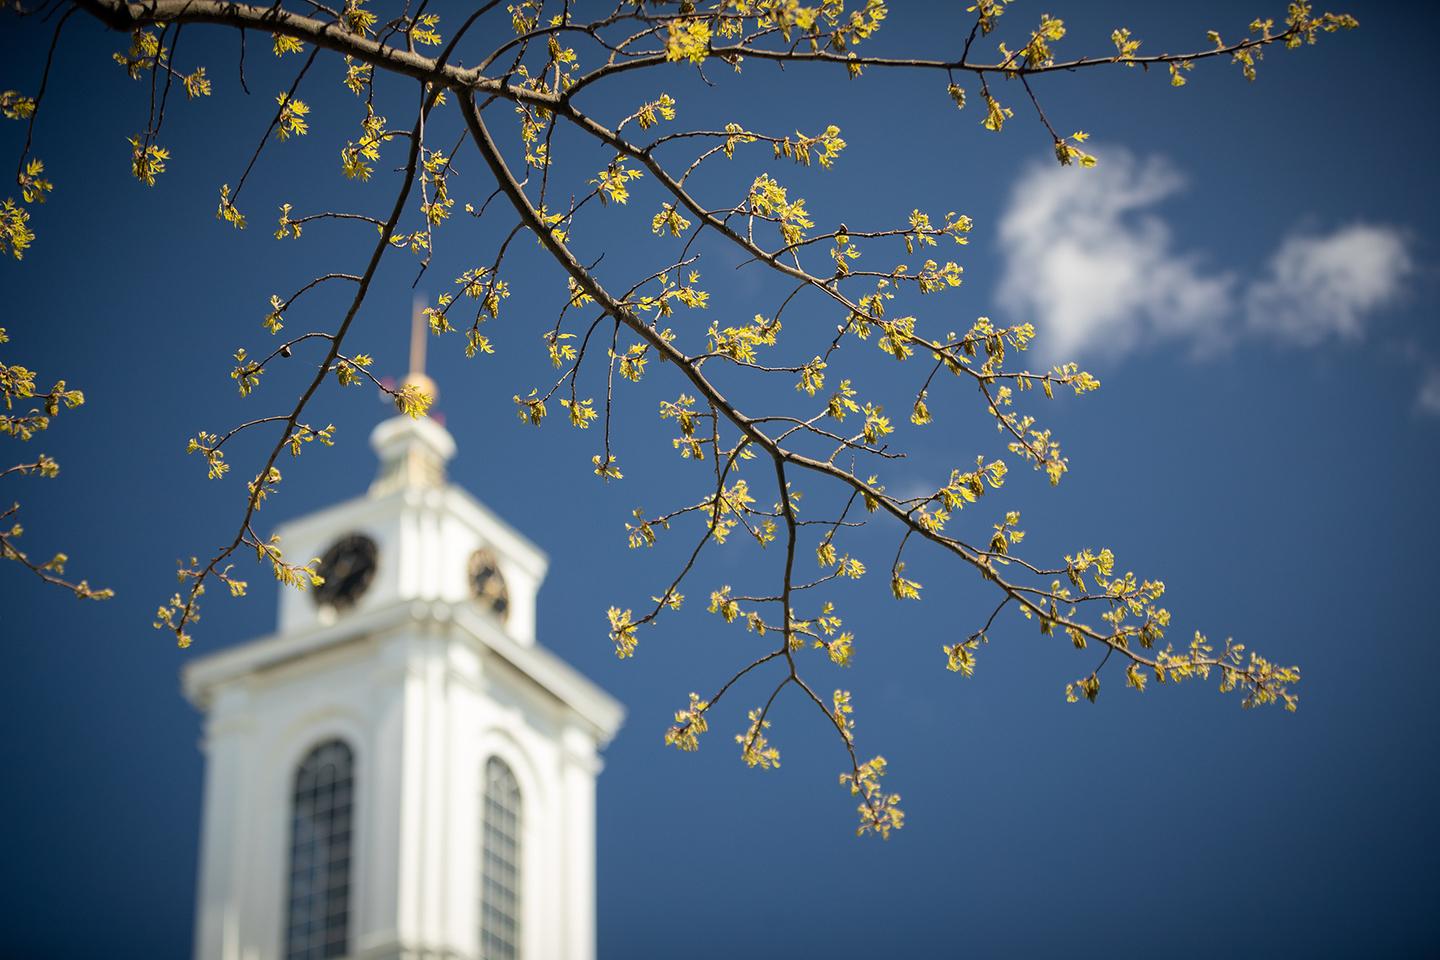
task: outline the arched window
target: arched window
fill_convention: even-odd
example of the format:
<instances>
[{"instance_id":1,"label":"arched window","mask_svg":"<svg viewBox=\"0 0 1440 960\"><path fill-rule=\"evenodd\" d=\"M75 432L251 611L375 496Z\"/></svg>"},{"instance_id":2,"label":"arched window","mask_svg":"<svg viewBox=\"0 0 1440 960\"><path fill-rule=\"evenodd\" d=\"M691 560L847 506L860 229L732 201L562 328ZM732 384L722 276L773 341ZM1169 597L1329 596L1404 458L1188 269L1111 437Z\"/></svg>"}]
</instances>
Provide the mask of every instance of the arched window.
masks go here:
<instances>
[{"instance_id":1,"label":"arched window","mask_svg":"<svg viewBox=\"0 0 1440 960\"><path fill-rule=\"evenodd\" d=\"M518 783L510 767L496 756L486 762L482 811L481 919L480 930L482 960L516 960L520 955L520 906L522 799Z\"/></svg>"},{"instance_id":2,"label":"arched window","mask_svg":"<svg viewBox=\"0 0 1440 960\"><path fill-rule=\"evenodd\" d=\"M332 740L315 747L297 768L293 787L286 930L283 955L289 960L315 960L343 956L348 952L353 786L353 754L350 746L339 740Z\"/></svg>"}]
</instances>

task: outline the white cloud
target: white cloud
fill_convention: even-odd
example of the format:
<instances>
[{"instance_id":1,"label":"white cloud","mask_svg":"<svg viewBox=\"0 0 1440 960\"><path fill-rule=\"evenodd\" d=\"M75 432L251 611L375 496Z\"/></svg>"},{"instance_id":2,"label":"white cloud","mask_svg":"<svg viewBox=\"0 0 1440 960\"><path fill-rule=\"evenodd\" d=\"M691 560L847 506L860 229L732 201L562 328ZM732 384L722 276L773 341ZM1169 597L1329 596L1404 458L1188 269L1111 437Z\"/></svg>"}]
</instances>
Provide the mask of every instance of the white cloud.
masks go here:
<instances>
[{"instance_id":1,"label":"white cloud","mask_svg":"<svg viewBox=\"0 0 1440 960\"><path fill-rule=\"evenodd\" d=\"M1425 372L1417 398L1417 407L1421 413L1440 417L1440 367L1433 367Z\"/></svg>"},{"instance_id":2,"label":"white cloud","mask_svg":"<svg viewBox=\"0 0 1440 960\"><path fill-rule=\"evenodd\" d=\"M1404 237L1395 228L1355 223L1326 236L1294 233L1283 242L1270 261L1267 275L1249 287L1245 301L1246 322L1251 329L1304 345L1313 345L1332 335L1342 339L1358 339L1364 332L1368 313L1395 300L1412 265Z\"/></svg>"},{"instance_id":3,"label":"white cloud","mask_svg":"<svg viewBox=\"0 0 1440 960\"><path fill-rule=\"evenodd\" d=\"M1184 184L1172 166L1157 158L1141 161L1121 149L1105 149L1101 165L1089 170L1051 165L1033 167L1018 181L999 227L1004 264L997 296L1009 319L1033 318L1042 337L1037 344L1047 356L1119 355L1155 338L1187 337L1200 342L1217 334L1234 301L1234 278L1222 272L1205 272L1197 258L1174 251L1170 228L1150 210Z\"/></svg>"},{"instance_id":4,"label":"white cloud","mask_svg":"<svg viewBox=\"0 0 1440 960\"><path fill-rule=\"evenodd\" d=\"M1311 346L1331 337L1359 338L1374 311L1396 299L1413 267L1404 235L1392 227L1354 224L1328 234L1294 233L1282 242L1258 278L1241 278L1228 271L1208 268L1202 255L1177 249L1170 229L1154 208L1184 186L1181 176L1162 158L1140 160L1122 149L1105 148L1100 166L1090 170L1049 165L1030 168L1017 183L998 227L1004 261L996 297L1006 321L1034 320L1041 337L1037 345L1047 358L1116 357L1152 342L1178 339L1198 353L1211 352L1243 335L1264 335L1295 344Z\"/></svg>"}]
</instances>

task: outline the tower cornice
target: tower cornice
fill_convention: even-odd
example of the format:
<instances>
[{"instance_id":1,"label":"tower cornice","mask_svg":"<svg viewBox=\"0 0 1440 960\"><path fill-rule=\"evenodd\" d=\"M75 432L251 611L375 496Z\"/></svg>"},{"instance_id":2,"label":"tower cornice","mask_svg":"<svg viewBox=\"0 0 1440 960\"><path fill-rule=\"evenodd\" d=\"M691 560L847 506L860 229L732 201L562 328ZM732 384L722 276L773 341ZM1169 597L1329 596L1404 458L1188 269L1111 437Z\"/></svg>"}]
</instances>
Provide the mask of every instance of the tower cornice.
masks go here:
<instances>
[{"instance_id":1,"label":"tower cornice","mask_svg":"<svg viewBox=\"0 0 1440 960\"><path fill-rule=\"evenodd\" d=\"M473 645L485 658L495 658L508 664L532 686L560 704L593 731L602 747L611 740L623 722L625 709L616 699L547 649L517 642L487 616L467 602L398 600L387 605L349 615L337 623L263 637L192 661L182 672L184 694L198 709L208 709L221 689L265 673L283 670L328 650L337 650L357 641L382 640L416 624L439 628L446 637Z\"/></svg>"}]
</instances>

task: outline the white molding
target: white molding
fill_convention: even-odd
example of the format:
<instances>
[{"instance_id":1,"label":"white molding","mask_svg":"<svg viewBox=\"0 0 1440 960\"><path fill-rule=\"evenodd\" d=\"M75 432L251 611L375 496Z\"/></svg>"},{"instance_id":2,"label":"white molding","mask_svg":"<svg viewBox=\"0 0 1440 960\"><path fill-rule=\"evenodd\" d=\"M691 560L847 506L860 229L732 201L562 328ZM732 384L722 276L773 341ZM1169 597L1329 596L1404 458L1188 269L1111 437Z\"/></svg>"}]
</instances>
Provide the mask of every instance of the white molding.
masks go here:
<instances>
[{"instance_id":1,"label":"white molding","mask_svg":"<svg viewBox=\"0 0 1440 960\"><path fill-rule=\"evenodd\" d=\"M271 635L193 661L182 671L185 694L199 709L207 709L219 687L352 642L385 635L411 623L451 623L484 649L510 663L520 674L586 722L603 747L615 736L624 720L625 710L616 699L544 647L525 645L513 639L469 602L397 600L382 608L353 612L335 623L290 634Z\"/></svg>"}]
</instances>

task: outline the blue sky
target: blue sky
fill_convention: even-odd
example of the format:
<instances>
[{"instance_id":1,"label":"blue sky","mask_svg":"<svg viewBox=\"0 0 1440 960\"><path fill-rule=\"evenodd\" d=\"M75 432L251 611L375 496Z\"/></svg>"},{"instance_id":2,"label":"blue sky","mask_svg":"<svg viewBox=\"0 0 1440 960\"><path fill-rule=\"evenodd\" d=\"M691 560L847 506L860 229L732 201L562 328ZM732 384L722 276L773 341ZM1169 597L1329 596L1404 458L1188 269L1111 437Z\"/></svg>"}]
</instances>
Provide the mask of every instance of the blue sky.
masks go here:
<instances>
[{"instance_id":1,"label":"blue sky","mask_svg":"<svg viewBox=\"0 0 1440 960\"><path fill-rule=\"evenodd\" d=\"M1100 393L1046 406L1072 467L1057 490L1018 469L1004 493L1042 557L1108 544L1126 568L1165 579L1177 637L1230 635L1304 671L1299 713L1247 712L1209 685L1131 693L1112 676L1096 705L1064 703L1063 688L1092 662L1014 622L994 631L973 680L946 673L940 649L988 615L985 593L934 556L913 557L928 600L900 606L877 575L840 597L857 639L857 665L844 674L816 664L818 683L853 690L862 750L886 754L909 820L888 843L853 839L853 802L835 783L843 754L810 709L782 699L772 730L784 764L769 774L744 769L729 739L769 687L741 690L698 756L669 752L659 739L688 690L711 690L756 642L695 609L644 635L636 659L617 663L605 634L604 608L640 603L672 569L689 532L646 554L625 550L624 521L637 504L656 509L685 477L651 411L679 388L661 370L622 398L619 453L628 478L605 487L588 474L594 443L559 424L522 429L510 403L548 372L538 337L564 296L533 242L517 246L506 313L491 329L499 355L467 362L457 340L431 345L431 368L460 451L451 474L551 554L539 638L627 703L630 714L599 783L601 957L1099 954L1416 952L1437 939L1440 732L1430 705L1440 647L1423 598L1434 580L1440 388L1433 188L1435 63L1393 53L1414 15L1409 4L1355 3L1361 30L1266 58L1252 86L1228 63L1203 64L1178 91L1159 73L1118 70L1045 78L1035 86L1057 127L1090 131L1100 168L1058 170L1018 88L996 89L1017 115L1000 137L982 131L974 104L957 114L937 77L749 67L708 87L677 66L663 80L688 124L735 117L783 131L838 124L850 145L834 171L777 169L823 225L842 218L855 230L920 208L974 217L964 286L931 308L1035 324L1102 378ZM231 36L188 30L178 56L211 66L213 102L175 105L164 135L174 160L153 190L129 177L127 137L145 123L146 98L108 59L123 39L75 17L37 134L56 192L36 218L38 241L23 263L0 262L7 357L85 389L89 402L42 438L64 469L57 481L7 480L0 497L20 499L31 548L67 550L75 573L119 591L109 604L83 604L0 568L0 633L9 662L0 682L0 815L10 834L0 881L0 955L181 957L189 951L200 802L199 718L177 691L184 654L149 624L176 561L228 538L243 488L206 482L184 440L286 400L286 373L242 403L227 376L234 348L260 346L265 301L325 267L350 268L370 237L317 225L299 247L268 239L269 212L280 203L356 207L382 195L342 181L334 157L356 110L331 64L314 68L312 134L265 155L245 192L252 228L240 234L212 218L217 184L236 179L288 74L252 44L248 99L236 85ZM375 467L363 436L389 412L370 391L321 394L316 419L340 425L337 447L304 457L261 519L272 524L363 491ZM1071 25L1060 52L1105 51L1111 28L1127 24L1153 51L1202 44L1206 28L1237 36L1255 14L1283 16L1282 6L1089 3L1051 10ZM645 227L660 197L642 180L629 208L589 220L576 242L621 289L672 252ZM892 482L923 485L998 444L965 398L954 414L901 438L915 452ZM354 334L385 370L401 373L415 263L394 256ZM775 287L721 247L701 247L716 318L773 311ZM216 650L273 628L274 592L257 573L248 601L211 601L194 649ZM955 9L899 4L874 49L946 52L968 29ZM460 224L421 286L433 294L512 223ZM1 88L34 86L44 43L5 20ZM689 593L754 575L752 550L713 555ZM588 106L609 121L630 112L645 87L628 79L595 91ZM894 533L877 527L856 548L881 571L894 549ZM483 188L479 159L461 150L462 203ZM1018 2L1005 19L1026 27L1042 9ZM318 298L303 322L322 323L337 301ZM835 322L815 305L786 326ZM6 124L0 145L19 150L19 124ZM858 360L882 389L889 369Z\"/></svg>"}]
</instances>

